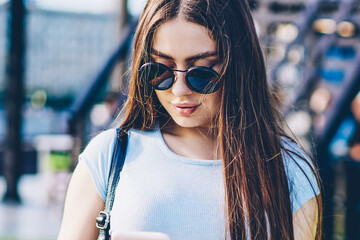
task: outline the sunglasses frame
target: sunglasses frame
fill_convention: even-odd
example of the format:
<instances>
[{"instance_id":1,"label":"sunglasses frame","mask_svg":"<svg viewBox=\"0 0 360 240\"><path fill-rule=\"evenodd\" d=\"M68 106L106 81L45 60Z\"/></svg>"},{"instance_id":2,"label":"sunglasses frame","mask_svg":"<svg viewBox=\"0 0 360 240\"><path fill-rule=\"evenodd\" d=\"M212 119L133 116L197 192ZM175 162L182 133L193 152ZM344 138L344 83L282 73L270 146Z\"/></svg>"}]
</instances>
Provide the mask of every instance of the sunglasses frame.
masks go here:
<instances>
[{"instance_id":1,"label":"sunglasses frame","mask_svg":"<svg viewBox=\"0 0 360 240\"><path fill-rule=\"evenodd\" d=\"M172 82L171 83L168 88L159 88L150 84L146 79L142 79L145 83L146 84L153 88L157 90L166 90L170 89L173 85L175 81L175 76L174 72L181 72L186 73L185 78L186 85L193 91L202 94L209 94L213 93L219 89L221 85L221 75L213 69L209 67L202 66L198 66L192 67L186 70L182 70L172 69L165 65L161 63L155 62L150 62L143 64L138 70L139 73L141 73L143 68L150 65L155 65L155 64L167 70L171 75ZM188 76L189 72L193 71L195 70L204 70L214 74L218 80L215 83L215 87L210 90L212 91L199 90L193 87L190 82Z\"/></svg>"}]
</instances>

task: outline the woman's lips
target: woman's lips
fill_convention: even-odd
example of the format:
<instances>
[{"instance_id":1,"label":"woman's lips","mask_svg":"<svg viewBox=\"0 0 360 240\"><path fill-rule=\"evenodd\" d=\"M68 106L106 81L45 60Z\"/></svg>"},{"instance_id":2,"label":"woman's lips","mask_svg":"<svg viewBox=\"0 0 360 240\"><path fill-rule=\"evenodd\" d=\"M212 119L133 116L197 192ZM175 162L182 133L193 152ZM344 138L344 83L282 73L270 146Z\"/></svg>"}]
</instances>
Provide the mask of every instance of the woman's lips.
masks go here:
<instances>
[{"instance_id":1,"label":"woman's lips","mask_svg":"<svg viewBox=\"0 0 360 240\"><path fill-rule=\"evenodd\" d=\"M173 104L175 110L178 114L183 115L190 115L196 111L199 106L198 104Z\"/></svg>"}]
</instances>

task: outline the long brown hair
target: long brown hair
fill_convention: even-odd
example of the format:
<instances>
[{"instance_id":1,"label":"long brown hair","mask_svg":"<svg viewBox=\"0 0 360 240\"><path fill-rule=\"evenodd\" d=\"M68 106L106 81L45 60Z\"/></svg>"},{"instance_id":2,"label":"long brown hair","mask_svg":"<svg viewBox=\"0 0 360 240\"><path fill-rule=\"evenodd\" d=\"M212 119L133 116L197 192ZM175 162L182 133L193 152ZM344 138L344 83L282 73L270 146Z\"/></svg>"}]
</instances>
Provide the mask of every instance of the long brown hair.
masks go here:
<instances>
[{"instance_id":1,"label":"long brown hair","mask_svg":"<svg viewBox=\"0 0 360 240\"><path fill-rule=\"evenodd\" d=\"M285 148L283 144L283 138L285 134L282 128L281 116L278 112L267 81L264 59L255 29L247 0L149 0L140 18L134 41L134 48L128 97L124 107L121 127L126 130L132 128L144 130L152 129L159 118L169 117L158 101L153 91L143 84L139 78L137 69L144 63L148 61L153 38L156 29L163 23L180 16L189 21L197 23L208 28L213 38L217 43L217 49L219 57L223 64L223 85L221 89L222 102L219 115L217 119L218 139L223 160L227 207L226 212L228 219L225 227L229 227L231 240L246 239L246 230L248 227L251 239L286 239L293 240L294 236L289 189L283 158L284 153L291 155L290 150ZM318 195L318 218L317 239L321 238L321 203Z\"/></svg>"}]
</instances>

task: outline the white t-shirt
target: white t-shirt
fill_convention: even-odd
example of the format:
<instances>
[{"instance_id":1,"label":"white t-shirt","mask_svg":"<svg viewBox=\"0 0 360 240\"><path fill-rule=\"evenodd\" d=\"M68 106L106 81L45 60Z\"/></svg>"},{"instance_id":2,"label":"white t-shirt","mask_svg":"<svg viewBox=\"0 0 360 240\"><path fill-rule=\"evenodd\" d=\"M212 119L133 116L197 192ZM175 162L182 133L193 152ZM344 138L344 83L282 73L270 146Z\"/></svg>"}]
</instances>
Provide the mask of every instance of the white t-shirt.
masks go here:
<instances>
[{"instance_id":1,"label":"white t-shirt","mask_svg":"<svg viewBox=\"0 0 360 240\"><path fill-rule=\"evenodd\" d=\"M224 238L225 230L225 195L221 160L200 160L185 158L174 153L168 148L158 128L150 131L129 130L129 139L125 162L117 189L111 216L111 231L148 231L163 232L169 235L172 240L218 240ZM100 196L105 200L107 183L111 159L113 153L116 134L116 129L110 129L99 134L90 142L79 158L85 162L90 171L92 178ZM308 181L301 170L290 157L284 158L288 177L292 207L293 213L315 195ZM316 180L308 166L302 161L297 161L308 176L317 194L319 190L316 184ZM294 150L301 153L294 143L289 145L295 146Z\"/></svg>"}]
</instances>

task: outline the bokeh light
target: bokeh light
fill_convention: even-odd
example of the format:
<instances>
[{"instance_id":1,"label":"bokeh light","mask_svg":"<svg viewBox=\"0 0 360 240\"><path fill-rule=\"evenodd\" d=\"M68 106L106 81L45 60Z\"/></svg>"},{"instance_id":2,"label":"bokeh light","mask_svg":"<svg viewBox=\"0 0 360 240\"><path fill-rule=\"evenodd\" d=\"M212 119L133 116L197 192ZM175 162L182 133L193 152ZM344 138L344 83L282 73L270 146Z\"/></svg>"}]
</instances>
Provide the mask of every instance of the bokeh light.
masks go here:
<instances>
[{"instance_id":1,"label":"bokeh light","mask_svg":"<svg viewBox=\"0 0 360 240\"><path fill-rule=\"evenodd\" d=\"M43 90L35 90L31 96L31 99L30 99L32 107L38 109L43 108L45 106L47 99L47 93Z\"/></svg>"},{"instance_id":2,"label":"bokeh light","mask_svg":"<svg viewBox=\"0 0 360 240\"><path fill-rule=\"evenodd\" d=\"M313 93L310 99L310 108L315 112L319 114L324 112L328 106L331 100L331 94L328 89L324 88L317 88Z\"/></svg>"},{"instance_id":3,"label":"bokeh light","mask_svg":"<svg viewBox=\"0 0 360 240\"><path fill-rule=\"evenodd\" d=\"M356 33L356 26L353 22L347 21L343 21L339 23L337 27L337 32L340 36L345 38L354 37Z\"/></svg>"},{"instance_id":4,"label":"bokeh light","mask_svg":"<svg viewBox=\"0 0 360 240\"><path fill-rule=\"evenodd\" d=\"M335 20L327 18L321 18L323 19L318 19L314 21L313 26L314 30L318 33L323 34L334 34L337 29L337 25L335 21Z\"/></svg>"}]
</instances>

